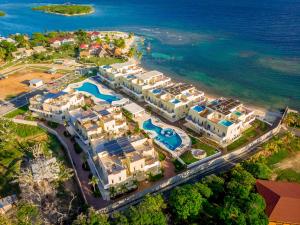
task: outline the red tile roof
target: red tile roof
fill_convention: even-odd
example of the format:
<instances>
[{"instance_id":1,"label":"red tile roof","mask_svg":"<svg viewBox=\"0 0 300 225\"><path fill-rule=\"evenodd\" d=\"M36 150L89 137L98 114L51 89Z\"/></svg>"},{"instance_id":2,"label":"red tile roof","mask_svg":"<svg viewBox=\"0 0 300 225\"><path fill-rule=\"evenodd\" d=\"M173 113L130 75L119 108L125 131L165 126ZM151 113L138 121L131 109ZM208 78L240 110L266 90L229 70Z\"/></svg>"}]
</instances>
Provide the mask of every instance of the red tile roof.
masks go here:
<instances>
[{"instance_id":1,"label":"red tile roof","mask_svg":"<svg viewBox=\"0 0 300 225\"><path fill-rule=\"evenodd\" d=\"M279 182L271 181L257 180L256 184L257 192L263 196L266 202L266 213L268 216L270 221L279 222L291 223L300 224L300 184L287 182Z\"/></svg>"}]
</instances>

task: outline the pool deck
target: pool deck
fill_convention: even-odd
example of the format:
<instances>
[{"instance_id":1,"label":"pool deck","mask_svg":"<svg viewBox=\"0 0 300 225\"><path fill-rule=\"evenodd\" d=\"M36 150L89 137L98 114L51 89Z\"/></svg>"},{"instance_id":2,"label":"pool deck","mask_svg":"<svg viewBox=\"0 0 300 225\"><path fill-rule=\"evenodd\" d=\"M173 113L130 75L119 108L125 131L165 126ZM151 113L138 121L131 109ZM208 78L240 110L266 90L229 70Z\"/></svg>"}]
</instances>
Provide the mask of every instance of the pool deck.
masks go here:
<instances>
[{"instance_id":1,"label":"pool deck","mask_svg":"<svg viewBox=\"0 0 300 225\"><path fill-rule=\"evenodd\" d=\"M152 115L148 113L144 113L144 115L140 117L136 118L136 120L138 123L140 128L144 130L155 142L158 145L163 149L170 153L174 158L178 158L181 154L190 149L191 149L191 140L186 132L179 128L163 122L157 117L155 117ZM161 127L162 129L169 128L174 129L175 131L180 137L182 141L182 144L174 150L171 150L167 148L164 144L154 138L158 135L155 131L145 130L143 128L143 123L151 118L153 125Z\"/></svg>"},{"instance_id":2,"label":"pool deck","mask_svg":"<svg viewBox=\"0 0 300 225\"><path fill-rule=\"evenodd\" d=\"M80 87L85 83L87 82L95 85L102 94L108 95L112 95L117 97L121 100L113 101L111 104L111 105L120 106L124 105L130 102L128 98L124 98L122 95L118 94L117 94L112 90L101 84L91 78L88 78L84 80L83 81L71 84L68 85L67 88L62 91L68 92L75 91L76 91L80 92L91 97L95 104L101 104L105 103L109 104L108 102L102 99L100 99L89 93L88 92L75 90L75 88L79 88Z\"/></svg>"}]
</instances>

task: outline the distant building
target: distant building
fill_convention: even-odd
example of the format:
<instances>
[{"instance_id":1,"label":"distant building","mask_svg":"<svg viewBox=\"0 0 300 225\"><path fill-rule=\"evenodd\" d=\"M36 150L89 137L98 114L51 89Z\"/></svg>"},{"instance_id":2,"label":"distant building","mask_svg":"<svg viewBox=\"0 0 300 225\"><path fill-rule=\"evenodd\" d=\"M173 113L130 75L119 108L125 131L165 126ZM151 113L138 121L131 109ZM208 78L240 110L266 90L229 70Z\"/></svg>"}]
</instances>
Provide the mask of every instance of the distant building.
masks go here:
<instances>
[{"instance_id":1,"label":"distant building","mask_svg":"<svg viewBox=\"0 0 300 225\"><path fill-rule=\"evenodd\" d=\"M17 199L16 195L11 195L0 199L0 214L5 214L8 210L12 208L13 204L15 204L17 200Z\"/></svg>"},{"instance_id":2,"label":"distant building","mask_svg":"<svg viewBox=\"0 0 300 225\"><path fill-rule=\"evenodd\" d=\"M35 54L36 53L40 53L48 51L47 50L45 47L41 46L37 46L32 48Z\"/></svg>"},{"instance_id":3,"label":"distant building","mask_svg":"<svg viewBox=\"0 0 300 225\"><path fill-rule=\"evenodd\" d=\"M44 81L40 79L33 79L29 81L29 86L32 88L36 88L41 86L45 83L42 82Z\"/></svg>"},{"instance_id":4,"label":"distant building","mask_svg":"<svg viewBox=\"0 0 300 225\"><path fill-rule=\"evenodd\" d=\"M269 218L269 225L293 225L300 224L300 184L287 182L277 182L273 181L257 180L256 184L256 188L259 194L262 195L265 200L266 204L266 213Z\"/></svg>"},{"instance_id":5,"label":"distant building","mask_svg":"<svg viewBox=\"0 0 300 225\"><path fill-rule=\"evenodd\" d=\"M23 48L19 48L14 52L12 53L12 57L13 55L14 59L18 59L16 60L24 58L29 57L34 53L34 50L30 49Z\"/></svg>"},{"instance_id":6,"label":"distant building","mask_svg":"<svg viewBox=\"0 0 300 225\"><path fill-rule=\"evenodd\" d=\"M75 44L75 40L72 35L68 35L64 37L59 37L53 38L49 40L50 46L56 48L60 47L61 45L68 44Z\"/></svg>"}]
</instances>

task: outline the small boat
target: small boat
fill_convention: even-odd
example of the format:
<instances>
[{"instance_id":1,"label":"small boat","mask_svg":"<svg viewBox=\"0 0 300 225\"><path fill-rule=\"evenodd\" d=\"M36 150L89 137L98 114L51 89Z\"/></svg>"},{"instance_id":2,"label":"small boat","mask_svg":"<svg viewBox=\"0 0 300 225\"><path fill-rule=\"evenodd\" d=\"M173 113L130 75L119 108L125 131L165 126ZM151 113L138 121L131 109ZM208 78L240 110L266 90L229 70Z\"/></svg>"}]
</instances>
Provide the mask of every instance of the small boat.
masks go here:
<instances>
[{"instance_id":1,"label":"small boat","mask_svg":"<svg viewBox=\"0 0 300 225\"><path fill-rule=\"evenodd\" d=\"M151 51L151 44L149 42L146 48L147 51Z\"/></svg>"}]
</instances>

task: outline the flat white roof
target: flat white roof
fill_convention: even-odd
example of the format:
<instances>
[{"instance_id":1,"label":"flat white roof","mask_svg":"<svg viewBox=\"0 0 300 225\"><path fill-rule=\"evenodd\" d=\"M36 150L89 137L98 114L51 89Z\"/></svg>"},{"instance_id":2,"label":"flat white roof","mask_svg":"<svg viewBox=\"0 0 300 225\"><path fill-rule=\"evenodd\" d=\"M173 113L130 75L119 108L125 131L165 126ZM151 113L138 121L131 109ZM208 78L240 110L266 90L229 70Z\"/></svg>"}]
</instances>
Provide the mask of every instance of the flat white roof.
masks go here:
<instances>
[{"instance_id":1,"label":"flat white roof","mask_svg":"<svg viewBox=\"0 0 300 225\"><path fill-rule=\"evenodd\" d=\"M155 70L153 70L151 71L135 75L138 79L145 80L151 79L153 77L163 75L163 73Z\"/></svg>"},{"instance_id":2,"label":"flat white roof","mask_svg":"<svg viewBox=\"0 0 300 225\"><path fill-rule=\"evenodd\" d=\"M34 84L39 83L44 81L40 79L33 79L29 81L29 83Z\"/></svg>"},{"instance_id":3,"label":"flat white roof","mask_svg":"<svg viewBox=\"0 0 300 225\"><path fill-rule=\"evenodd\" d=\"M132 61L126 61L128 62L120 63L116 63L111 65L111 67L117 70L118 69L122 69L123 67L132 66L136 64Z\"/></svg>"},{"instance_id":4,"label":"flat white roof","mask_svg":"<svg viewBox=\"0 0 300 225\"><path fill-rule=\"evenodd\" d=\"M137 104L133 102L134 103L130 103L124 106L123 105L123 109L124 109L130 113L134 115L145 111L145 109Z\"/></svg>"}]
</instances>

